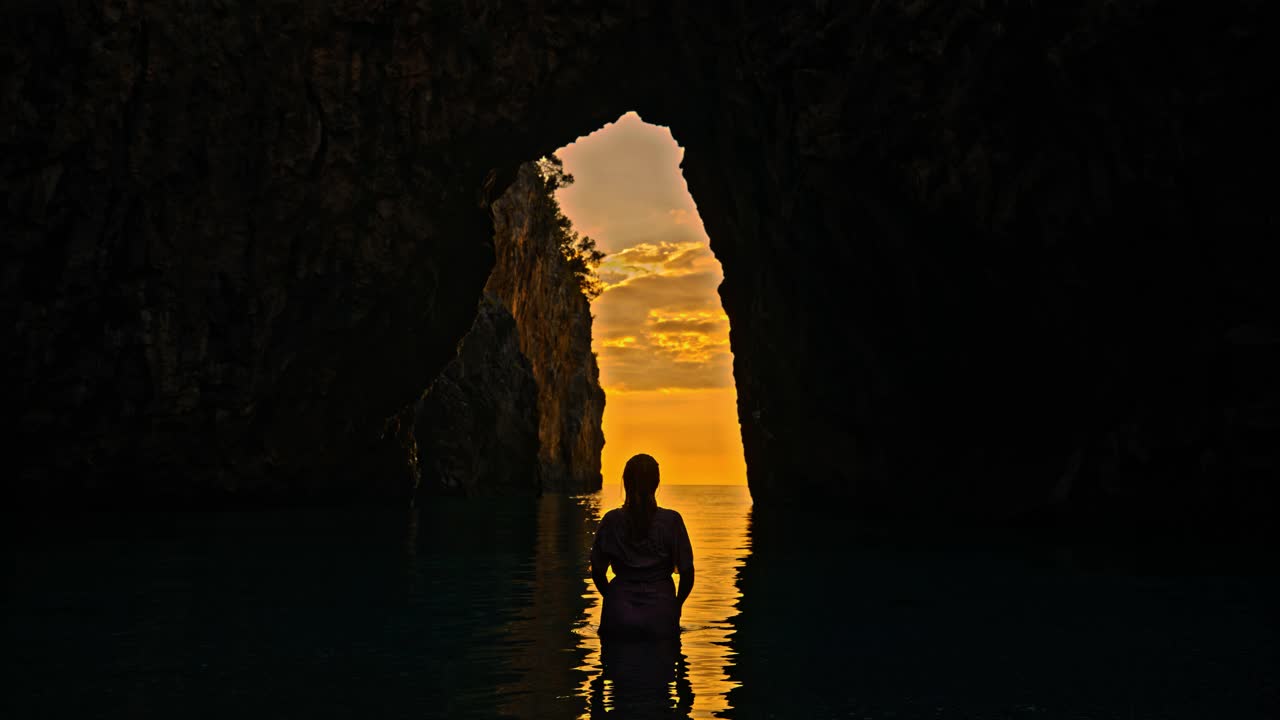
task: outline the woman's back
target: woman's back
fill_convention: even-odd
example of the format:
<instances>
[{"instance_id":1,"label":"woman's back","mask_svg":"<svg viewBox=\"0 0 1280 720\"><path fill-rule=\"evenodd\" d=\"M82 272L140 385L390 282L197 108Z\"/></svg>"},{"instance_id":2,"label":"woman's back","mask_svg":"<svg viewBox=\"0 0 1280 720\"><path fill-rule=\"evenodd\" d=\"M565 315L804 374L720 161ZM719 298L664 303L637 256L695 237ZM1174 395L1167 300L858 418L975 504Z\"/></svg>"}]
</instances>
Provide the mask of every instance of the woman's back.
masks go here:
<instances>
[{"instance_id":1,"label":"woman's back","mask_svg":"<svg viewBox=\"0 0 1280 720\"><path fill-rule=\"evenodd\" d=\"M631 538L624 509L618 508L609 511L602 519L595 540L596 545L612 565L616 576L631 581L653 582L667 578L675 571L686 571L692 568L692 552L690 540L682 518L677 511L665 508L656 508L647 532L640 538Z\"/></svg>"}]
</instances>

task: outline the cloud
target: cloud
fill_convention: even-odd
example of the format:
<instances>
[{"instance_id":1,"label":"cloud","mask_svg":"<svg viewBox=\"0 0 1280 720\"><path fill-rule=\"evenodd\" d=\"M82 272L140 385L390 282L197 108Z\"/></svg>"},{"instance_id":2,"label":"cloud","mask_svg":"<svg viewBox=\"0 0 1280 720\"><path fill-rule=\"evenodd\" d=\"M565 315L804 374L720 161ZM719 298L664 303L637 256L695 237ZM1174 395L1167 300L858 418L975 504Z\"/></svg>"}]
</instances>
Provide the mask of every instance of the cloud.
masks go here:
<instances>
[{"instance_id":1,"label":"cloud","mask_svg":"<svg viewBox=\"0 0 1280 720\"><path fill-rule=\"evenodd\" d=\"M623 249L608 256L615 263L621 265L655 265L664 264L676 257L696 250L703 244L696 242L675 242L663 241L658 243L643 243Z\"/></svg>"},{"instance_id":2,"label":"cloud","mask_svg":"<svg viewBox=\"0 0 1280 720\"><path fill-rule=\"evenodd\" d=\"M701 243L673 256L664 263L663 270L668 273L689 272L700 270L719 269L719 265L707 244Z\"/></svg>"},{"instance_id":3,"label":"cloud","mask_svg":"<svg viewBox=\"0 0 1280 720\"><path fill-rule=\"evenodd\" d=\"M690 313L680 313L673 317L664 317L657 311L651 311L649 319L649 326L655 331L669 334L686 333L698 333L706 335L717 334L727 334L728 318L723 313L715 314L706 312Z\"/></svg>"},{"instance_id":4,"label":"cloud","mask_svg":"<svg viewBox=\"0 0 1280 720\"><path fill-rule=\"evenodd\" d=\"M728 337L729 325L715 290L721 278L720 272L704 271L673 275L656 273L634 277L621 284L609 288L594 302L596 345L600 358L602 385L623 390L650 390L664 388L716 388L732 386L732 360Z\"/></svg>"},{"instance_id":5,"label":"cloud","mask_svg":"<svg viewBox=\"0 0 1280 720\"><path fill-rule=\"evenodd\" d=\"M630 274L604 269L598 271L598 277L606 288L610 286L618 284L629 278Z\"/></svg>"},{"instance_id":6,"label":"cloud","mask_svg":"<svg viewBox=\"0 0 1280 720\"><path fill-rule=\"evenodd\" d=\"M712 354L705 359L697 362L681 362L671 355L653 352L649 346L637 346L625 348L611 347L601 349L600 356L602 383L607 390L638 391L644 390L725 388L733 386L732 369L732 355L726 351Z\"/></svg>"},{"instance_id":7,"label":"cloud","mask_svg":"<svg viewBox=\"0 0 1280 720\"><path fill-rule=\"evenodd\" d=\"M609 330L628 328L628 334L638 334L632 330L643 328L652 309L674 312L722 311L716 290L721 278L719 273L699 272L672 276L653 274L634 277L620 284L609 287L593 304L597 327Z\"/></svg>"},{"instance_id":8,"label":"cloud","mask_svg":"<svg viewBox=\"0 0 1280 720\"><path fill-rule=\"evenodd\" d=\"M727 352L729 342L727 338L722 339L713 337L705 333L695 332L681 332L677 333L661 332L653 332L646 336L649 346L678 363L707 363L716 355Z\"/></svg>"},{"instance_id":9,"label":"cloud","mask_svg":"<svg viewBox=\"0 0 1280 720\"><path fill-rule=\"evenodd\" d=\"M617 337L601 339L600 346L604 348L626 349L635 345L637 341L636 336L627 335Z\"/></svg>"},{"instance_id":10,"label":"cloud","mask_svg":"<svg viewBox=\"0 0 1280 720\"><path fill-rule=\"evenodd\" d=\"M715 276L718 284L720 276L720 267L704 241L659 241L642 243L610 253L601 265L598 273L606 291L617 287L639 278L653 276L672 277L691 274L708 273Z\"/></svg>"}]
</instances>

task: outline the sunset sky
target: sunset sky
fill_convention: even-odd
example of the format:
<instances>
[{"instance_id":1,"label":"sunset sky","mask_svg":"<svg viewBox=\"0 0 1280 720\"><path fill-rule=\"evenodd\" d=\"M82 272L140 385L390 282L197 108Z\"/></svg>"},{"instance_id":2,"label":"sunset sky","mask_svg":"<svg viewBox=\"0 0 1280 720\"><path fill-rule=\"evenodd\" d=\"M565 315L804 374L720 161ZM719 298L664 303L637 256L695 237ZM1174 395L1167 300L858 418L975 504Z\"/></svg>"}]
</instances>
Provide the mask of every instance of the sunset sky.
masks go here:
<instances>
[{"instance_id":1,"label":"sunset sky","mask_svg":"<svg viewBox=\"0 0 1280 720\"><path fill-rule=\"evenodd\" d=\"M556 152L577 182L558 192L559 203L578 231L593 238L608 256L598 271L606 289L594 302L593 346L598 355L605 394L603 474L606 484L619 483L626 458L643 451L658 458L664 484L744 484L745 468L736 412L727 323L716 289L723 276L679 167L683 152L666 128L646 124L633 112Z\"/></svg>"}]
</instances>

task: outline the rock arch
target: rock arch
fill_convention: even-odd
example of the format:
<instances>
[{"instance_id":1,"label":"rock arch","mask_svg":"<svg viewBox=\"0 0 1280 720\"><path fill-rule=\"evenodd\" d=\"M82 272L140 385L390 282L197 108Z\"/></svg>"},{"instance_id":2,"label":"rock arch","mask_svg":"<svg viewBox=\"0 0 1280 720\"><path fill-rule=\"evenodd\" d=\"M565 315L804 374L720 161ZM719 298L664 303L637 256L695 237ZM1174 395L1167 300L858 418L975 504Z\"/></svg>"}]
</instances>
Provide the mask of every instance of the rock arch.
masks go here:
<instances>
[{"instance_id":1,"label":"rock arch","mask_svg":"<svg viewBox=\"0 0 1280 720\"><path fill-rule=\"evenodd\" d=\"M23 446L9 488L18 495L139 495L372 498L394 491L388 424L444 365L471 320L492 256L487 208L521 163L632 108L670 128L687 151L684 171L722 264L752 494L771 505L806 497L845 498L863 515L1005 517L1053 503L1153 517L1187 517L1211 505L1222 519L1275 511L1275 493L1259 480L1276 470L1275 287L1257 239L1274 230L1267 178L1274 118L1262 100L1265 36L1258 6L1245 1L1189 10L1170 0L1119 8L1099 0L1069 10L1012 3L715 4L526 2L411 3L337 0L314 3L210 3L194 11L128 2L53 7L31 2L10 11L0 48L6 58L3 121L6 258L3 301L8 407L5 432Z\"/></svg>"}]
</instances>

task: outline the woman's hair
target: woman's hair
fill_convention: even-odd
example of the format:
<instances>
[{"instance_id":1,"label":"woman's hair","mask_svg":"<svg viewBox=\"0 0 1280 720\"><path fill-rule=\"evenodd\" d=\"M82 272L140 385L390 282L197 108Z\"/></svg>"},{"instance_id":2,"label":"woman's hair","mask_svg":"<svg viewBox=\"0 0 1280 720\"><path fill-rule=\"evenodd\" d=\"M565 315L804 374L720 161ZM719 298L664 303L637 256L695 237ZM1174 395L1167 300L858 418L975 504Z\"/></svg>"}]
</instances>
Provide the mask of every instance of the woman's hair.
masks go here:
<instances>
[{"instance_id":1,"label":"woman's hair","mask_svg":"<svg viewBox=\"0 0 1280 720\"><path fill-rule=\"evenodd\" d=\"M655 492L659 484L659 467L657 461L649 454L637 454L628 460L623 471L623 483L625 491L623 510L626 523L628 541L639 542L646 538L657 507Z\"/></svg>"}]
</instances>

